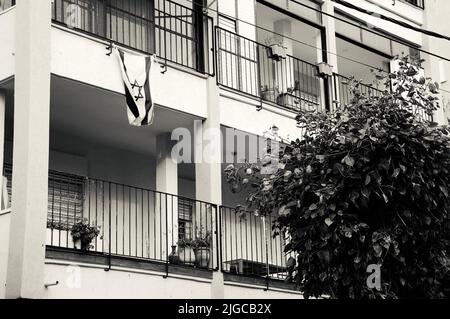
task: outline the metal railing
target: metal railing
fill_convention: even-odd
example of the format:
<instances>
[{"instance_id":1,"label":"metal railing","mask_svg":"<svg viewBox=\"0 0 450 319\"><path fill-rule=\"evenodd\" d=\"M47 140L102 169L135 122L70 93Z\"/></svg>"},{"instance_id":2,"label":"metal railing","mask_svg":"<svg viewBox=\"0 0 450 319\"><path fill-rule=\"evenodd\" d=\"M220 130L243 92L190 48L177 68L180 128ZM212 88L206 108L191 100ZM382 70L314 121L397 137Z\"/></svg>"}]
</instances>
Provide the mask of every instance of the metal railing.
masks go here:
<instances>
[{"instance_id":1,"label":"metal railing","mask_svg":"<svg viewBox=\"0 0 450 319\"><path fill-rule=\"evenodd\" d=\"M99 235L95 237L86 253L98 253L111 257L123 257L138 260L165 263L169 269L170 264L213 270L217 268L216 239L213 235L215 230L214 220L217 213L217 205L165 193L117 183L51 171L49 175L47 229L47 246L66 249L82 249L80 243L73 240L71 232L74 225L83 221L87 224L98 227ZM207 239L209 247L193 250L190 246L193 240L202 236L206 238L206 234L212 234ZM11 183L12 169L10 165L5 165L4 173L8 180L8 190L11 195ZM188 247L184 248L183 241Z\"/></svg>"},{"instance_id":2,"label":"metal railing","mask_svg":"<svg viewBox=\"0 0 450 319\"><path fill-rule=\"evenodd\" d=\"M333 88L333 96L334 100L339 102L342 106L343 105L349 104L354 96L350 89L350 83L351 79L341 75L335 73L333 76L333 82L332 80ZM384 91L380 89L374 87L370 85L360 83L358 87L360 93L366 96L379 97L384 96ZM427 121L433 121L434 119L433 115L427 114L426 110L420 109L422 110L413 109L412 112L416 115Z\"/></svg>"},{"instance_id":3,"label":"metal railing","mask_svg":"<svg viewBox=\"0 0 450 319\"><path fill-rule=\"evenodd\" d=\"M272 237L272 225L275 218L270 216L262 217L250 212L243 212L235 209L224 207L220 207L220 234L222 271L228 273L270 279L285 280L288 275L287 262L290 257L294 257L294 254L286 254L284 251L286 240L281 236Z\"/></svg>"},{"instance_id":4,"label":"metal railing","mask_svg":"<svg viewBox=\"0 0 450 319\"><path fill-rule=\"evenodd\" d=\"M15 5L15 0L2 0L4 1L0 1L0 12L9 8Z\"/></svg>"},{"instance_id":5,"label":"metal railing","mask_svg":"<svg viewBox=\"0 0 450 319\"><path fill-rule=\"evenodd\" d=\"M317 66L292 56L287 55L282 57L274 53L274 49L216 26L216 67L217 81L221 86L247 94L265 101L275 103L285 108L295 111L302 109L321 109L322 80L317 75Z\"/></svg>"},{"instance_id":6,"label":"metal railing","mask_svg":"<svg viewBox=\"0 0 450 319\"><path fill-rule=\"evenodd\" d=\"M112 258L124 258L144 262L151 262L163 264L168 274L172 265L212 270L218 270L220 265L223 272L243 276L265 278L269 287L269 280L286 280L288 273L287 262L290 257L296 257L292 252L288 254L283 251L287 240L282 236L272 236L272 227L275 217L270 216L264 217L230 208L217 206L209 203L133 186L58 172L49 171L47 227L46 246L71 251L80 251L86 254L98 254L108 258L110 263ZM82 247L81 242L73 239L72 230L81 222L98 228L99 233L92 241L88 249ZM4 176L8 179L7 188L11 201L12 165L4 164ZM202 238L208 243L204 249L192 249L192 240Z\"/></svg>"},{"instance_id":7,"label":"metal railing","mask_svg":"<svg viewBox=\"0 0 450 319\"><path fill-rule=\"evenodd\" d=\"M403 0L406 2L412 5L420 8L423 9L425 8L424 2L426 1L423 0Z\"/></svg>"},{"instance_id":8,"label":"metal railing","mask_svg":"<svg viewBox=\"0 0 450 319\"><path fill-rule=\"evenodd\" d=\"M333 76L333 100L340 102L341 105L346 105L350 103L354 96L353 92L351 92L350 85L351 79L341 75L334 73ZM374 87L370 85L360 83L358 87L359 91L363 94L367 96L382 96L384 91Z\"/></svg>"},{"instance_id":9,"label":"metal railing","mask_svg":"<svg viewBox=\"0 0 450 319\"><path fill-rule=\"evenodd\" d=\"M202 13L201 8L194 7L190 8L169 0L55 0L52 4L52 17L53 21L74 29L109 40L123 46L146 53L154 53L162 59L206 74L213 72L213 59L211 51L212 41L210 37L212 26L212 19Z\"/></svg>"}]
</instances>

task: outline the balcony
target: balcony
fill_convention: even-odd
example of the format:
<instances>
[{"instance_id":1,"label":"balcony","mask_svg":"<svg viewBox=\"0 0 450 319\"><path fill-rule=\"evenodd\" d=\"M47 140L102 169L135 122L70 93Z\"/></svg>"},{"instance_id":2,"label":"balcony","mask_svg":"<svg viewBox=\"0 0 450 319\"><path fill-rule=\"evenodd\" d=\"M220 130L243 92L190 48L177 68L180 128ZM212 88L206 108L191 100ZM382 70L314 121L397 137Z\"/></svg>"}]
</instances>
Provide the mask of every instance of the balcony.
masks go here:
<instances>
[{"instance_id":1,"label":"balcony","mask_svg":"<svg viewBox=\"0 0 450 319\"><path fill-rule=\"evenodd\" d=\"M193 199L128 185L50 170L49 176L47 227L47 258L98 264L106 269L123 266L162 272L167 276L171 273L211 279L211 271L217 271L220 263L227 280L259 284L265 287L291 288L294 286L284 282L288 275L287 260L295 255L284 253L285 240L281 237L272 238L271 227L275 217L262 218L249 212L244 212ZM98 226L100 233L92 242L89 250L82 249L79 242L73 240L71 233L73 225L84 220L90 225ZM197 237L199 232L212 234L208 255L198 255L192 250L182 248L180 242ZM10 200L12 189L12 165L4 164L4 175L8 180L7 187ZM178 258L172 257L175 251Z\"/></svg>"},{"instance_id":2,"label":"balcony","mask_svg":"<svg viewBox=\"0 0 450 319\"><path fill-rule=\"evenodd\" d=\"M222 87L237 91L269 103L276 104L281 107L295 112L307 109L324 110L324 102L322 97L323 89L323 80L318 75L317 66L290 55L283 55L277 52L275 47L270 47L221 28L216 27L216 36L217 81Z\"/></svg>"},{"instance_id":3,"label":"balcony","mask_svg":"<svg viewBox=\"0 0 450 319\"><path fill-rule=\"evenodd\" d=\"M195 71L204 74L212 74L213 69L209 51L211 41L209 29L212 28L212 19L202 14L201 5L195 4L190 8L169 0L82 0L78 1L64 0L54 0L52 4L52 18L54 23L62 25L74 30L98 37L112 42L124 47L146 53L156 54L160 59Z\"/></svg>"}]
</instances>

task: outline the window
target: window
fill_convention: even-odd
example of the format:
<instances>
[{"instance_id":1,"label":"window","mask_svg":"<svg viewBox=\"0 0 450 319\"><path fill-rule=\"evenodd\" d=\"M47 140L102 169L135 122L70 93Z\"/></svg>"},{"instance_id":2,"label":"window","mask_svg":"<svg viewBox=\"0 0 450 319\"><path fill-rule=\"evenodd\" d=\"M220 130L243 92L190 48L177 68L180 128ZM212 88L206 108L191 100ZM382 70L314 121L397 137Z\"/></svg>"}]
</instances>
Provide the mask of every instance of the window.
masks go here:
<instances>
[{"instance_id":1,"label":"window","mask_svg":"<svg viewBox=\"0 0 450 319\"><path fill-rule=\"evenodd\" d=\"M178 203L178 217L179 235L179 239L192 239L193 235L193 215L195 204L195 202L190 200L179 198Z\"/></svg>"},{"instance_id":2,"label":"window","mask_svg":"<svg viewBox=\"0 0 450 319\"><path fill-rule=\"evenodd\" d=\"M230 17L220 14L218 18L218 23L219 27L228 31L235 33L237 32L237 29L236 20Z\"/></svg>"},{"instance_id":3,"label":"window","mask_svg":"<svg viewBox=\"0 0 450 319\"><path fill-rule=\"evenodd\" d=\"M84 193L84 179L81 177L71 175L57 172L49 172L48 197L47 227L62 230L69 230L73 224L81 219L83 215ZM4 175L7 179L7 186L9 201L7 207L11 207L12 183L12 166L8 164L5 164Z\"/></svg>"},{"instance_id":4,"label":"window","mask_svg":"<svg viewBox=\"0 0 450 319\"><path fill-rule=\"evenodd\" d=\"M47 227L62 230L66 230L70 229L72 225L82 219L83 215L83 209L84 195L83 197L84 182L83 178L76 176L68 175L61 173L50 172L49 176L48 203Z\"/></svg>"}]
</instances>

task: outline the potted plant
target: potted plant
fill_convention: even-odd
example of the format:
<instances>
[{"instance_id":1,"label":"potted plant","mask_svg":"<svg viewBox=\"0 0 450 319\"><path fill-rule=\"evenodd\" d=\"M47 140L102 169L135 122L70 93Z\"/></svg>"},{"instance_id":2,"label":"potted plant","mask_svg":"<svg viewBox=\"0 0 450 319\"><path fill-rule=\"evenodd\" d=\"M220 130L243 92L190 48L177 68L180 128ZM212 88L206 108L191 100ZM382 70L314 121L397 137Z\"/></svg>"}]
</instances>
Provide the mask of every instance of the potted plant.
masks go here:
<instances>
[{"instance_id":1,"label":"potted plant","mask_svg":"<svg viewBox=\"0 0 450 319\"><path fill-rule=\"evenodd\" d=\"M208 268L210 259L210 251L212 239L211 232L207 231L204 235L202 234L194 239L192 243L195 254L195 265L200 268Z\"/></svg>"},{"instance_id":2,"label":"potted plant","mask_svg":"<svg viewBox=\"0 0 450 319\"><path fill-rule=\"evenodd\" d=\"M71 235L76 246L79 246L82 251L87 251L94 247L91 244L93 240L99 236L100 232L100 227L95 225L90 225L88 220L85 218L78 222L73 225L71 229Z\"/></svg>"},{"instance_id":3,"label":"potted plant","mask_svg":"<svg viewBox=\"0 0 450 319\"><path fill-rule=\"evenodd\" d=\"M296 106L300 103L299 99L299 95L297 95L298 91L293 87L289 87L291 88L287 88L287 92L279 94L276 103L283 106L287 107L291 107L291 108Z\"/></svg>"},{"instance_id":4,"label":"potted plant","mask_svg":"<svg viewBox=\"0 0 450 319\"><path fill-rule=\"evenodd\" d=\"M281 39L277 39L273 37L266 40L267 49L268 57L276 61L281 61L282 59L286 59L287 55L287 49L288 48L283 45L283 40Z\"/></svg>"},{"instance_id":5,"label":"potted plant","mask_svg":"<svg viewBox=\"0 0 450 319\"><path fill-rule=\"evenodd\" d=\"M279 88L276 86L271 88L270 89L268 85L263 85L261 88L261 97L263 100L271 102L276 103L278 95L279 95Z\"/></svg>"},{"instance_id":6,"label":"potted plant","mask_svg":"<svg viewBox=\"0 0 450 319\"><path fill-rule=\"evenodd\" d=\"M181 263L191 265L195 264L195 254L193 248L193 239L183 238L178 241L178 257Z\"/></svg>"}]
</instances>

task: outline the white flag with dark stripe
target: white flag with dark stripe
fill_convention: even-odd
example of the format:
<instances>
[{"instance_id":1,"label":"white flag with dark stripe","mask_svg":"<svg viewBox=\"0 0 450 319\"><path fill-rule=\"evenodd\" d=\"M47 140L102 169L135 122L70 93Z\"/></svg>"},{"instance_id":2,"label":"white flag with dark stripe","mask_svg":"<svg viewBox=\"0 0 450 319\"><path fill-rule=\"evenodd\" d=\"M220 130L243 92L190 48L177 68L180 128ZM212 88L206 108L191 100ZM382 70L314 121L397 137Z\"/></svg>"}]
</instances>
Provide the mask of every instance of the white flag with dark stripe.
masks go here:
<instances>
[{"instance_id":1,"label":"white flag with dark stripe","mask_svg":"<svg viewBox=\"0 0 450 319\"><path fill-rule=\"evenodd\" d=\"M151 95L150 84L150 72L154 59L153 57L131 54L123 51L116 47L113 48L120 63L123 80L125 88L125 92L127 105L127 113L130 125L137 126L144 126L153 124L154 114L154 107Z\"/></svg>"}]
</instances>

